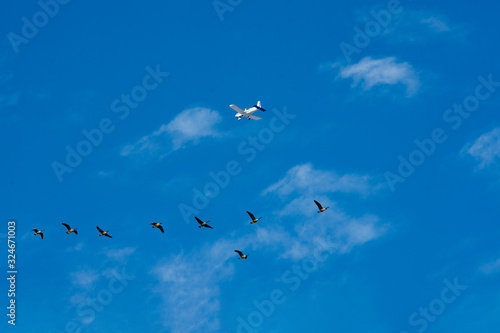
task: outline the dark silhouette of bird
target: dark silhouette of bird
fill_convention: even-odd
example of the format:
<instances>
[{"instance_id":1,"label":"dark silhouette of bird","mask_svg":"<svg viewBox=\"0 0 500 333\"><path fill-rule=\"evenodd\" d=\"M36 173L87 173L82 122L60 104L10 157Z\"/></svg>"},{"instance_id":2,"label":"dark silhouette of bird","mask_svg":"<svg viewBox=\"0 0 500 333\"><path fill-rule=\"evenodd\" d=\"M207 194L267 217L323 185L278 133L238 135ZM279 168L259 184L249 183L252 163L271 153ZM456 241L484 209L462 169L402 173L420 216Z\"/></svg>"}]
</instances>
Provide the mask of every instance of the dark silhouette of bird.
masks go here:
<instances>
[{"instance_id":1,"label":"dark silhouette of bird","mask_svg":"<svg viewBox=\"0 0 500 333\"><path fill-rule=\"evenodd\" d=\"M195 216L195 218L200 225L199 228L205 227L213 229L214 228L207 224L207 223L211 221L204 222L200 220L200 219Z\"/></svg>"},{"instance_id":2,"label":"dark silhouette of bird","mask_svg":"<svg viewBox=\"0 0 500 333\"><path fill-rule=\"evenodd\" d=\"M253 221L249 223L252 224L253 224L257 222L261 219L263 218L261 217L257 218L259 219L255 218L255 217L251 212L247 211L246 211L252 220Z\"/></svg>"},{"instance_id":3,"label":"dark silhouette of bird","mask_svg":"<svg viewBox=\"0 0 500 333\"><path fill-rule=\"evenodd\" d=\"M99 237L100 236L106 236L110 238L111 238L113 237L108 234L109 230L108 231L104 231L97 226L96 227L97 229L100 233Z\"/></svg>"},{"instance_id":4,"label":"dark silhouette of bird","mask_svg":"<svg viewBox=\"0 0 500 333\"><path fill-rule=\"evenodd\" d=\"M31 230L35 232L34 236L39 235L41 236L41 239L43 239L43 231L45 230L40 230L40 231L36 229L33 229Z\"/></svg>"},{"instance_id":5,"label":"dark silhouette of bird","mask_svg":"<svg viewBox=\"0 0 500 333\"><path fill-rule=\"evenodd\" d=\"M314 200L314 201L316 204L319 210L317 213L320 213L325 211L330 207L323 208L321 204L318 201Z\"/></svg>"},{"instance_id":6,"label":"dark silhouette of bird","mask_svg":"<svg viewBox=\"0 0 500 333\"><path fill-rule=\"evenodd\" d=\"M237 253L238 253L240 257L237 259L247 259L248 255L243 255L243 253L241 251L237 250L234 251Z\"/></svg>"},{"instance_id":7,"label":"dark silhouette of bird","mask_svg":"<svg viewBox=\"0 0 500 333\"><path fill-rule=\"evenodd\" d=\"M73 232L76 234L78 233L77 230L77 228L73 229L67 224L66 223L62 223L62 225L63 225L69 230L65 233L69 234Z\"/></svg>"},{"instance_id":8,"label":"dark silhouette of bird","mask_svg":"<svg viewBox=\"0 0 500 333\"><path fill-rule=\"evenodd\" d=\"M163 234L164 232L164 230L162 226L161 225L162 223L153 222L150 224L154 226L151 228L158 228Z\"/></svg>"}]
</instances>

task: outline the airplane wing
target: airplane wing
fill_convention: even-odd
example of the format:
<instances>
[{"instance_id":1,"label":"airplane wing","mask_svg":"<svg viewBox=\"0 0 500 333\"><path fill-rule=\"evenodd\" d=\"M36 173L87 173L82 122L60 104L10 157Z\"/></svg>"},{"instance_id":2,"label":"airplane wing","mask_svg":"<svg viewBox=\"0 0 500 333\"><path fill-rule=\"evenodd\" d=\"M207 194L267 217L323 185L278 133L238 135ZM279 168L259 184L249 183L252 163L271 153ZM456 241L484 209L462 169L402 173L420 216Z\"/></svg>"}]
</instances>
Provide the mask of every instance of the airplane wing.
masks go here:
<instances>
[{"instance_id":1,"label":"airplane wing","mask_svg":"<svg viewBox=\"0 0 500 333\"><path fill-rule=\"evenodd\" d=\"M230 107L235 111L243 115L246 113L241 109L235 105L231 104Z\"/></svg>"},{"instance_id":2,"label":"airplane wing","mask_svg":"<svg viewBox=\"0 0 500 333\"><path fill-rule=\"evenodd\" d=\"M255 120L259 120L262 119L262 118L251 115L248 116L248 117Z\"/></svg>"}]
</instances>

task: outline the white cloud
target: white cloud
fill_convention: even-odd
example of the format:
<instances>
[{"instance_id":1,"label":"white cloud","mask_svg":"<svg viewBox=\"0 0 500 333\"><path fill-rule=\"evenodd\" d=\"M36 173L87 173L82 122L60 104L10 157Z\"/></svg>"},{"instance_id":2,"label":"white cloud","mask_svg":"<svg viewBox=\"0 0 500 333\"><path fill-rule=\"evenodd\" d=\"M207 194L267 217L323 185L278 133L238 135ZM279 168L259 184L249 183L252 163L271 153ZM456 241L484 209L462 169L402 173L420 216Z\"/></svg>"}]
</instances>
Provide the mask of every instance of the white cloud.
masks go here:
<instances>
[{"instance_id":1,"label":"white cloud","mask_svg":"<svg viewBox=\"0 0 500 333\"><path fill-rule=\"evenodd\" d=\"M496 158L500 156L500 128L496 128L491 131L482 135L474 141L474 143L470 145L466 145L462 150L463 154L465 152L480 161L479 167L480 169L486 167L490 165L494 162Z\"/></svg>"},{"instance_id":2,"label":"white cloud","mask_svg":"<svg viewBox=\"0 0 500 333\"><path fill-rule=\"evenodd\" d=\"M281 210L276 213L282 222L287 224L287 231L274 230L274 234L281 232L281 236L273 235L280 242L284 249L280 257L298 260L310 256L318 246L317 242L318 238L332 246L337 253L348 253L354 247L378 238L386 232L388 226L382 223L377 216L369 214L354 217L341 209L327 197L319 196L319 201L330 207L327 211L319 214L311 196L304 195L294 199Z\"/></svg>"},{"instance_id":3,"label":"white cloud","mask_svg":"<svg viewBox=\"0 0 500 333\"><path fill-rule=\"evenodd\" d=\"M160 312L163 323L173 333L206 332L216 332L220 330L219 314L220 308L220 283L233 275L233 265L228 263L227 260L236 256L234 252L236 242L231 240L220 240L214 244L205 246L202 250L194 251L188 255L181 253L160 261L152 271L153 275L158 279L159 284L153 291L159 295L165 304L164 309Z\"/></svg>"},{"instance_id":4,"label":"white cloud","mask_svg":"<svg viewBox=\"0 0 500 333\"><path fill-rule=\"evenodd\" d=\"M500 258L498 259L493 261L485 264L480 267L479 270L485 274L487 275L495 273L500 271Z\"/></svg>"},{"instance_id":5,"label":"white cloud","mask_svg":"<svg viewBox=\"0 0 500 333\"><path fill-rule=\"evenodd\" d=\"M189 143L198 144L201 139L207 137L220 137L221 135L214 127L223 119L218 112L207 108L199 107L187 109L178 114L174 119L167 124L162 125L158 130L149 135L145 136L134 144L125 146L122 150L121 155L125 156L139 153L144 154L149 154L158 153L165 155L172 151L182 148Z\"/></svg>"},{"instance_id":6,"label":"white cloud","mask_svg":"<svg viewBox=\"0 0 500 333\"><path fill-rule=\"evenodd\" d=\"M98 280L100 276L95 270L87 269L83 269L78 271L70 273L71 280L73 284L74 285L81 288L87 289L91 289L94 287L94 283Z\"/></svg>"},{"instance_id":7,"label":"white cloud","mask_svg":"<svg viewBox=\"0 0 500 333\"><path fill-rule=\"evenodd\" d=\"M125 248L108 250L106 253L107 257L113 260L118 261L123 263L127 261L130 256L134 253L136 249L131 247L127 247Z\"/></svg>"},{"instance_id":8,"label":"white cloud","mask_svg":"<svg viewBox=\"0 0 500 333\"><path fill-rule=\"evenodd\" d=\"M330 171L315 170L310 163L295 166L288 171L284 178L280 179L277 183L273 184L264 190L263 194L275 193L282 197L290 195L294 192L301 193L321 193L330 192L359 193L365 195L375 189L369 183L369 176L364 175L347 174L340 176Z\"/></svg>"},{"instance_id":9,"label":"white cloud","mask_svg":"<svg viewBox=\"0 0 500 333\"><path fill-rule=\"evenodd\" d=\"M377 216L366 214L355 217L342 210L325 194L339 192L349 192L364 195L375 191L380 187L369 185L369 176L363 176L352 174L340 176L330 171L318 170L313 168L311 164L296 165L289 170L284 178L269 186L262 194L276 193L287 203L273 213L286 223L286 231L276 230L271 236L275 239L279 240L284 247L281 257L297 260L311 255L318 246L316 241L320 239L336 249L336 252L342 253L349 252L354 246L363 244L379 237L385 233L387 226L381 223ZM314 200L318 201L330 209L318 215ZM328 237L327 242L324 237Z\"/></svg>"},{"instance_id":10,"label":"white cloud","mask_svg":"<svg viewBox=\"0 0 500 333\"><path fill-rule=\"evenodd\" d=\"M435 31L436 32L446 32L451 30L450 26L444 21L440 18L435 16L430 16L432 17L425 18L421 20L421 23L428 26L430 29Z\"/></svg>"},{"instance_id":11,"label":"white cloud","mask_svg":"<svg viewBox=\"0 0 500 333\"><path fill-rule=\"evenodd\" d=\"M361 83L362 83L364 89L369 90L378 85L392 85L401 84L406 86L407 95L410 96L416 93L420 85L417 74L411 65L406 62L397 62L395 57L390 57L378 59L373 59L370 57L365 57L360 62L340 68L339 77L345 79L351 78L353 81L353 87ZM336 68L338 65L334 65Z\"/></svg>"},{"instance_id":12,"label":"white cloud","mask_svg":"<svg viewBox=\"0 0 500 333\"><path fill-rule=\"evenodd\" d=\"M446 16L432 12L426 11L410 10L406 10L395 17L394 15L391 22L385 29L383 35L389 43L426 43L428 44L433 41L442 42L443 40L449 43L453 43L465 41L465 38L468 32L466 27L453 24Z\"/></svg>"},{"instance_id":13,"label":"white cloud","mask_svg":"<svg viewBox=\"0 0 500 333\"><path fill-rule=\"evenodd\" d=\"M173 140L174 150L178 149L188 142L192 141L196 143L203 137L216 137L221 135L213 127L222 120L218 112L205 108L192 108L194 109L189 109L182 112L178 115L168 124L160 128L160 132L165 131L169 133L173 136Z\"/></svg>"}]
</instances>

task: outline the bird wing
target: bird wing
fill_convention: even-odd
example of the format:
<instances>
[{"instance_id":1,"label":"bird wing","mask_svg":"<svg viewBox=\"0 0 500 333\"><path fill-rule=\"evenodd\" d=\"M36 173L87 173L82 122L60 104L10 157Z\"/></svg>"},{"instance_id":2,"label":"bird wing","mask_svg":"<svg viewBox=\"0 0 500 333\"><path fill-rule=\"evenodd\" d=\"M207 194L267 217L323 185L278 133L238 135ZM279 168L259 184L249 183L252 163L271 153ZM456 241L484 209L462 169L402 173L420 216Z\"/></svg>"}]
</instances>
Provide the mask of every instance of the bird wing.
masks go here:
<instances>
[{"instance_id":1,"label":"bird wing","mask_svg":"<svg viewBox=\"0 0 500 333\"><path fill-rule=\"evenodd\" d=\"M252 220L255 220L255 217L251 212L247 211L248 215L250 216Z\"/></svg>"},{"instance_id":2,"label":"bird wing","mask_svg":"<svg viewBox=\"0 0 500 333\"><path fill-rule=\"evenodd\" d=\"M110 235L106 233L107 234L103 234L106 236L110 238L112 238L112 236L110 236Z\"/></svg>"},{"instance_id":3,"label":"bird wing","mask_svg":"<svg viewBox=\"0 0 500 333\"><path fill-rule=\"evenodd\" d=\"M243 253L241 251L237 250L234 251L239 254L241 256L243 256Z\"/></svg>"},{"instance_id":4,"label":"bird wing","mask_svg":"<svg viewBox=\"0 0 500 333\"><path fill-rule=\"evenodd\" d=\"M40 233L41 237L42 240L43 238L43 233Z\"/></svg>"},{"instance_id":5,"label":"bird wing","mask_svg":"<svg viewBox=\"0 0 500 333\"><path fill-rule=\"evenodd\" d=\"M31 230L34 231L36 234L38 231L36 228Z\"/></svg>"},{"instance_id":6,"label":"bird wing","mask_svg":"<svg viewBox=\"0 0 500 333\"><path fill-rule=\"evenodd\" d=\"M74 230L74 233L77 234L78 234L77 230Z\"/></svg>"},{"instance_id":7,"label":"bird wing","mask_svg":"<svg viewBox=\"0 0 500 333\"><path fill-rule=\"evenodd\" d=\"M314 201L320 210L323 208L322 206L318 201L314 200Z\"/></svg>"},{"instance_id":8,"label":"bird wing","mask_svg":"<svg viewBox=\"0 0 500 333\"><path fill-rule=\"evenodd\" d=\"M97 230L102 234L103 232L102 228L101 230L98 226L96 226Z\"/></svg>"},{"instance_id":9,"label":"bird wing","mask_svg":"<svg viewBox=\"0 0 500 333\"><path fill-rule=\"evenodd\" d=\"M195 218L199 224L203 224L203 223L200 219L195 216Z\"/></svg>"},{"instance_id":10,"label":"bird wing","mask_svg":"<svg viewBox=\"0 0 500 333\"><path fill-rule=\"evenodd\" d=\"M209 228L213 229L214 228L207 224L203 225L208 228Z\"/></svg>"},{"instance_id":11,"label":"bird wing","mask_svg":"<svg viewBox=\"0 0 500 333\"><path fill-rule=\"evenodd\" d=\"M157 227L162 231L160 232L164 233L164 230L162 226L160 225Z\"/></svg>"},{"instance_id":12,"label":"bird wing","mask_svg":"<svg viewBox=\"0 0 500 333\"><path fill-rule=\"evenodd\" d=\"M71 230L71 228L68 224L64 223L61 224L63 225L69 230L67 231Z\"/></svg>"}]
</instances>

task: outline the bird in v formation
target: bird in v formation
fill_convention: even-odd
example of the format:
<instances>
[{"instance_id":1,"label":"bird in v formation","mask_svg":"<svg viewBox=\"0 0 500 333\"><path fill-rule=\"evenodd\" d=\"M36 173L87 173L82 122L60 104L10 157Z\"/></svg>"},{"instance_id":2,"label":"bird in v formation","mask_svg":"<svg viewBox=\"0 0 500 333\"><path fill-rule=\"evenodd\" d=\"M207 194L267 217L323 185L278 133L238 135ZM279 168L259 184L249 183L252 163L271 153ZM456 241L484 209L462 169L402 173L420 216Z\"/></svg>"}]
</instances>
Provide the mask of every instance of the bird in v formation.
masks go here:
<instances>
[{"instance_id":1,"label":"bird in v formation","mask_svg":"<svg viewBox=\"0 0 500 333\"><path fill-rule=\"evenodd\" d=\"M76 236L78 233L77 228L73 228L69 225L65 223L60 223L67 228L67 234L74 233ZM195 216L196 221L199 223L199 228L205 227L212 229L214 228L207 223L211 221L204 222ZM250 211L246 211L250 217L252 221L249 223L252 224L256 223L263 218L262 217L256 218ZM97 225L96 227L99 232L99 236L105 236L111 238L113 237L107 233L111 230L104 231ZM326 211L330 207L323 207L318 201L314 200L315 203L319 209L317 213L321 213ZM162 224L164 223L151 222L152 228L158 228L164 234L164 230ZM31 231L35 232L34 236L40 235L42 240L44 236L43 230L39 230L35 228ZM239 249L234 251L239 254L240 257L237 259L247 259L248 255L244 255Z\"/></svg>"}]
</instances>

